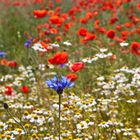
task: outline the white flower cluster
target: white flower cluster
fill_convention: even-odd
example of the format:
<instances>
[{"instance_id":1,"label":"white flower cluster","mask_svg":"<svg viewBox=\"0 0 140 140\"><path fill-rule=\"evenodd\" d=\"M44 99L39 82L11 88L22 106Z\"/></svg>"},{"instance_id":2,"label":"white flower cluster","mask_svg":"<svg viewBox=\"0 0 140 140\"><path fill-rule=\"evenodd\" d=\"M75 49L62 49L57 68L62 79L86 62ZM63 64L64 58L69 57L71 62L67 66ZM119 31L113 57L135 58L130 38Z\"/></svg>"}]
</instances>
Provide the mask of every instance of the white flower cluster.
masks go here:
<instances>
[{"instance_id":1,"label":"white flower cluster","mask_svg":"<svg viewBox=\"0 0 140 140\"><path fill-rule=\"evenodd\" d=\"M130 44L126 42L125 42L121 42L120 45L122 47L126 47Z\"/></svg>"},{"instance_id":2,"label":"white flower cluster","mask_svg":"<svg viewBox=\"0 0 140 140\"><path fill-rule=\"evenodd\" d=\"M60 47L61 46L57 43L52 43L51 45L50 43L48 48L51 49Z\"/></svg>"},{"instance_id":3,"label":"white flower cluster","mask_svg":"<svg viewBox=\"0 0 140 140\"><path fill-rule=\"evenodd\" d=\"M32 50L33 49L36 51L43 52L47 52L47 50L43 47L41 43L36 43L32 46Z\"/></svg>"},{"instance_id":4,"label":"white flower cluster","mask_svg":"<svg viewBox=\"0 0 140 140\"><path fill-rule=\"evenodd\" d=\"M108 52L108 49L100 49L100 53L95 54L93 57L89 57L82 59L83 62L88 63L96 62L98 60L111 57L113 54L110 52Z\"/></svg>"}]
</instances>

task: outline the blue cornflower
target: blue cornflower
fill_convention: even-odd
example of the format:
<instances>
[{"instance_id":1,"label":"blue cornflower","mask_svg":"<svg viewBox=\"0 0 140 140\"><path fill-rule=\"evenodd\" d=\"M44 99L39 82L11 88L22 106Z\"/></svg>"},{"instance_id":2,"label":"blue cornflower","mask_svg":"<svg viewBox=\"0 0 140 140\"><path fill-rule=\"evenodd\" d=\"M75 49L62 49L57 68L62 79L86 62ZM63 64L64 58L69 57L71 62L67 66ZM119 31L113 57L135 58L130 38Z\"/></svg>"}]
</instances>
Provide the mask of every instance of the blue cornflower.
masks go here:
<instances>
[{"instance_id":1,"label":"blue cornflower","mask_svg":"<svg viewBox=\"0 0 140 140\"><path fill-rule=\"evenodd\" d=\"M30 47L31 42L32 44L32 39L28 40L24 43L25 48L26 47Z\"/></svg>"},{"instance_id":2,"label":"blue cornflower","mask_svg":"<svg viewBox=\"0 0 140 140\"><path fill-rule=\"evenodd\" d=\"M63 68L67 65L64 64L59 64L60 67Z\"/></svg>"},{"instance_id":3,"label":"blue cornflower","mask_svg":"<svg viewBox=\"0 0 140 140\"><path fill-rule=\"evenodd\" d=\"M0 55L1 59L3 57L5 57L6 53L4 51L0 51Z\"/></svg>"},{"instance_id":4,"label":"blue cornflower","mask_svg":"<svg viewBox=\"0 0 140 140\"><path fill-rule=\"evenodd\" d=\"M69 79L64 76L61 76L61 80L60 81L56 75L53 79L45 81L47 82L45 83L49 86L47 87L54 89L58 94L62 94L64 89L66 88L70 88L74 86L74 83L69 80Z\"/></svg>"}]
</instances>

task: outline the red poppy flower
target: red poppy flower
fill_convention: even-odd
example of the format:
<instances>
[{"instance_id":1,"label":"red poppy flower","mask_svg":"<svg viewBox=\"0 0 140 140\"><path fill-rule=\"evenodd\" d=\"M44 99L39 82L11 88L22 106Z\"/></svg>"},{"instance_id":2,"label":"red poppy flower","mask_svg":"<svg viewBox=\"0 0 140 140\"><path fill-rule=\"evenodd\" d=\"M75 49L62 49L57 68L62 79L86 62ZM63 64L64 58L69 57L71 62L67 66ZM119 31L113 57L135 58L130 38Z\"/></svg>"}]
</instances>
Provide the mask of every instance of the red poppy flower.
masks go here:
<instances>
[{"instance_id":1,"label":"red poppy flower","mask_svg":"<svg viewBox=\"0 0 140 140\"><path fill-rule=\"evenodd\" d=\"M70 69L72 72L76 72L84 68L84 63L82 62L78 62L74 63L71 67L70 65Z\"/></svg>"},{"instance_id":2,"label":"red poppy flower","mask_svg":"<svg viewBox=\"0 0 140 140\"><path fill-rule=\"evenodd\" d=\"M122 30L123 26L121 25L117 25L116 28L118 30Z\"/></svg>"},{"instance_id":3,"label":"red poppy flower","mask_svg":"<svg viewBox=\"0 0 140 140\"><path fill-rule=\"evenodd\" d=\"M82 29L81 27L78 31L78 35L82 36L86 36L87 32L87 29L86 29L82 27Z\"/></svg>"},{"instance_id":4,"label":"red poppy flower","mask_svg":"<svg viewBox=\"0 0 140 140\"><path fill-rule=\"evenodd\" d=\"M57 41L62 41L62 37L58 35L58 36L55 37Z\"/></svg>"},{"instance_id":5,"label":"red poppy flower","mask_svg":"<svg viewBox=\"0 0 140 140\"><path fill-rule=\"evenodd\" d=\"M73 73L71 73L66 76L70 81L74 81L78 78L77 74Z\"/></svg>"},{"instance_id":6,"label":"red poppy flower","mask_svg":"<svg viewBox=\"0 0 140 140\"><path fill-rule=\"evenodd\" d=\"M76 7L72 7L69 11L68 14L71 16L75 14L76 12Z\"/></svg>"},{"instance_id":7,"label":"red poppy flower","mask_svg":"<svg viewBox=\"0 0 140 140\"><path fill-rule=\"evenodd\" d=\"M8 60L4 59L3 58L0 62L1 65L3 65L7 66L8 62Z\"/></svg>"},{"instance_id":8,"label":"red poppy flower","mask_svg":"<svg viewBox=\"0 0 140 140\"><path fill-rule=\"evenodd\" d=\"M111 39L113 39L115 36L115 31L111 29L111 30L108 31L106 35Z\"/></svg>"},{"instance_id":9,"label":"red poppy flower","mask_svg":"<svg viewBox=\"0 0 140 140\"><path fill-rule=\"evenodd\" d=\"M11 96L15 94L13 94L13 90L10 86L6 86L5 89L4 95L5 94Z\"/></svg>"},{"instance_id":10,"label":"red poppy flower","mask_svg":"<svg viewBox=\"0 0 140 140\"><path fill-rule=\"evenodd\" d=\"M47 10L34 10L34 16L37 18L42 18L46 16L47 12Z\"/></svg>"},{"instance_id":11,"label":"red poppy flower","mask_svg":"<svg viewBox=\"0 0 140 140\"><path fill-rule=\"evenodd\" d=\"M51 1L50 2L49 0L48 5L51 10L54 6L53 2Z\"/></svg>"},{"instance_id":12,"label":"red poppy flower","mask_svg":"<svg viewBox=\"0 0 140 140\"><path fill-rule=\"evenodd\" d=\"M110 26L111 25L113 24L117 21L119 20L115 17L111 18L111 20L109 22Z\"/></svg>"},{"instance_id":13,"label":"red poppy flower","mask_svg":"<svg viewBox=\"0 0 140 140\"><path fill-rule=\"evenodd\" d=\"M15 61L9 61L8 64L8 66L13 68L17 67L17 62Z\"/></svg>"},{"instance_id":14,"label":"red poppy flower","mask_svg":"<svg viewBox=\"0 0 140 140\"><path fill-rule=\"evenodd\" d=\"M127 3L132 1L130 0L125 0L126 3L127 1Z\"/></svg>"},{"instance_id":15,"label":"red poppy flower","mask_svg":"<svg viewBox=\"0 0 140 140\"><path fill-rule=\"evenodd\" d=\"M80 22L83 24L86 24L88 20L85 18L80 18Z\"/></svg>"},{"instance_id":16,"label":"red poppy flower","mask_svg":"<svg viewBox=\"0 0 140 140\"><path fill-rule=\"evenodd\" d=\"M92 18L93 17L93 13L89 12L87 12L86 15L86 19L88 20Z\"/></svg>"},{"instance_id":17,"label":"red poppy flower","mask_svg":"<svg viewBox=\"0 0 140 140\"><path fill-rule=\"evenodd\" d=\"M133 24L130 22L126 22L125 25L125 27L129 28L132 27Z\"/></svg>"},{"instance_id":18,"label":"red poppy flower","mask_svg":"<svg viewBox=\"0 0 140 140\"><path fill-rule=\"evenodd\" d=\"M58 4L61 3L61 0L56 0L57 5Z\"/></svg>"},{"instance_id":19,"label":"red poppy flower","mask_svg":"<svg viewBox=\"0 0 140 140\"><path fill-rule=\"evenodd\" d=\"M25 3L16 1L14 3L13 1L13 6L25 6Z\"/></svg>"},{"instance_id":20,"label":"red poppy flower","mask_svg":"<svg viewBox=\"0 0 140 140\"><path fill-rule=\"evenodd\" d=\"M74 22L71 22L64 25L64 26L66 30L69 30L74 24Z\"/></svg>"},{"instance_id":21,"label":"red poppy flower","mask_svg":"<svg viewBox=\"0 0 140 140\"><path fill-rule=\"evenodd\" d=\"M140 26L136 28L136 33L140 35Z\"/></svg>"},{"instance_id":22,"label":"red poppy flower","mask_svg":"<svg viewBox=\"0 0 140 140\"><path fill-rule=\"evenodd\" d=\"M60 53L56 53L53 57L48 59L48 62L54 65L64 64L68 62L68 53L66 52L58 52Z\"/></svg>"},{"instance_id":23,"label":"red poppy flower","mask_svg":"<svg viewBox=\"0 0 140 140\"><path fill-rule=\"evenodd\" d=\"M128 31L122 31L121 34L123 40L126 40L128 35L131 33Z\"/></svg>"},{"instance_id":24,"label":"red poppy flower","mask_svg":"<svg viewBox=\"0 0 140 140\"><path fill-rule=\"evenodd\" d=\"M46 13L50 16L52 16L56 13L52 10L50 10Z\"/></svg>"},{"instance_id":25,"label":"red poppy flower","mask_svg":"<svg viewBox=\"0 0 140 140\"><path fill-rule=\"evenodd\" d=\"M40 43L43 47L44 48L48 51L49 49L49 45L42 41Z\"/></svg>"},{"instance_id":26,"label":"red poppy flower","mask_svg":"<svg viewBox=\"0 0 140 140\"><path fill-rule=\"evenodd\" d=\"M40 3L44 2L44 0L36 0L35 3Z\"/></svg>"},{"instance_id":27,"label":"red poppy flower","mask_svg":"<svg viewBox=\"0 0 140 140\"><path fill-rule=\"evenodd\" d=\"M140 19L138 17L134 16L132 17L132 21L135 25L136 24L140 22Z\"/></svg>"},{"instance_id":28,"label":"red poppy flower","mask_svg":"<svg viewBox=\"0 0 140 140\"><path fill-rule=\"evenodd\" d=\"M97 31L100 33L106 33L106 28L104 27L99 27L101 28L97 28Z\"/></svg>"},{"instance_id":29,"label":"red poppy flower","mask_svg":"<svg viewBox=\"0 0 140 140\"><path fill-rule=\"evenodd\" d=\"M83 41L89 41L95 39L97 36L95 34L91 33L87 33L87 35L85 36Z\"/></svg>"},{"instance_id":30,"label":"red poppy flower","mask_svg":"<svg viewBox=\"0 0 140 140\"><path fill-rule=\"evenodd\" d=\"M95 29L98 29L100 24L100 20L95 20L94 25Z\"/></svg>"},{"instance_id":31,"label":"red poppy flower","mask_svg":"<svg viewBox=\"0 0 140 140\"><path fill-rule=\"evenodd\" d=\"M116 36L115 35L114 40L117 41L119 43L123 42L124 40L123 39Z\"/></svg>"},{"instance_id":32,"label":"red poppy flower","mask_svg":"<svg viewBox=\"0 0 140 140\"><path fill-rule=\"evenodd\" d=\"M22 86L21 88L21 92L26 93L26 94L30 92L30 90L28 86Z\"/></svg>"},{"instance_id":33,"label":"red poppy flower","mask_svg":"<svg viewBox=\"0 0 140 140\"><path fill-rule=\"evenodd\" d=\"M55 16L50 17L50 19L49 19L52 24L62 24L63 20L63 18L58 17L60 16L55 15Z\"/></svg>"},{"instance_id":34,"label":"red poppy flower","mask_svg":"<svg viewBox=\"0 0 140 140\"><path fill-rule=\"evenodd\" d=\"M54 28L51 28L50 31L51 34L57 34L58 33L58 29Z\"/></svg>"},{"instance_id":35,"label":"red poppy flower","mask_svg":"<svg viewBox=\"0 0 140 140\"><path fill-rule=\"evenodd\" d=\"M123 4L123 0L119 0L118 1L117 0L115 4L118 8L119 7Z\"/></svg>"},{"instance_id":36,"label":"red poppy flower","mask_svg":"<svg viewBox=\"0 0 140 140\"><path fill-rule=\"evenodd\" d=\"M132 42L130 48L131 53L135 54L136 55L140 55L140 42Z\"/></svg>"},{"instance_id":37,"label":"red poppy flower","mask_svg":"<svg viewBox=\"0 0 140 140\"><path fill-rule=\"evenodd\" d=\"M55 12L58 13L60 12L62 8L58 6L57 8L56 6ZM64 14L65 14L65 13L64 12Z\"/></svg>"},{"instance_id":38,"label":"red poppy flower","mask_svg":"<svg viewBox=\"0 0 140 140\"><path fill-rule=\"evenodd\" d=\"M140 10L140 3L137 4L137 9Z\"/></svg>"}]
</instances>

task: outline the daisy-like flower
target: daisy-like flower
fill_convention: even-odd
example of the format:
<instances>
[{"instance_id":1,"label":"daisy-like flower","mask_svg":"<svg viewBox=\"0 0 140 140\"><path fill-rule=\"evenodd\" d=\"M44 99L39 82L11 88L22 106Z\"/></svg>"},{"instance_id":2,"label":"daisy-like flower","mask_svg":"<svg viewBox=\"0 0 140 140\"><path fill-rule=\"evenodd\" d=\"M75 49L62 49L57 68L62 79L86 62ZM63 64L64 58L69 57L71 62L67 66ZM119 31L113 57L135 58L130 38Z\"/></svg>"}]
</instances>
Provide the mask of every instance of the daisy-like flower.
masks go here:
<instances>
[{"instance_id":1,"label":"daisy-like flower","mask_svg":"<svg viewBox=\"0 0 140 140\"><path fill-rule=\"evenodd\" d=\"M49 49L56 48L60 47L59 44L55 43L53 43L49 45Z\"/></svg>"},{"instance_id":2,"label":"daisy-like flower","mask_svg":"<svg viewBox=\"0 0 140 140\"><path fill-rule=\"evenodd\" d=\"M11 131L13 135L21 135L26 133L22 130L23 129L18 128L14 129L16 130Z\"/></svg>"},{"instance_id":3,"label":"daisy-like flower","mask_svg":"<svg viewBox=\"0 0 140 140\"><path fill-rule=\"evenodd\" d=\"M1 132L7 129L8 125L6 123L0 122L0 132Z\"/></svg>"},{"instance_id":4,"label":"daisy-like flower","mask_svg":"<svg viewBox=\"0 0 140 140\"><path fill-rule=\"evenodd\" d=\"M87 129L88 127L88 125L86 121L84 121L80 122L80 123L76 125L77 129L80 130ZM80 132L79 130L78 132Z\"/></svg>"},{"instance_id":5,"label":"daisy-like flower","mask_svg":"<svg viewBox=\"0 0 140 140\"><path fill-rule=\"evenodd\" d=\"M30 122L35 123L36 123L37 126L39 126L43 125L45 120L43 116L42 117L35 114L32 114L31 117Z\"/></svg>"},{"instance_id":6,"label":"daisy-like flower","mask_svg":"<svg viewBox=\"0 0 140 140\"><path fill-rule=\"evenodd\" d=\"M107 48L104 48L100 49L100 53L101 51L103 53L108 51L108 49Z\"/></svg>"},{"instance_id":7,"label":"daisy-like flower","mask_svg":"<svg viewBox=\"0 0 140 140\"><path fill-rule=\"evenodd\" d=\"M54 89L58 94L62 94L64 89L66 88L70 88L74 86L74 83L69 80L69 79L64 76L61 77L61 79L60 81L56 75L53 79L45 81L47 82L45 83L49 86L47 87Z\"/></svg>"},{"instance_id":8,"label":"daisy-like flower","mask_svg":"<svg viewBox=\"0 0 140 140\"><path fill-rule=\"evenodd\" d=\"M72 46L72 44L68 41L63 42L63 44L67 46Z\"/></svg>"},{"instance_id":9,"label":"daisy-like flower","mask_svg":"<svg viewBox=\"0 0 140 140\"><path fill-rule=\"evenodd\" d=\"M126 47L130 44L126 42L125 42L121 42L120 45L122 47Z\"/></svg>"}]
</instances>

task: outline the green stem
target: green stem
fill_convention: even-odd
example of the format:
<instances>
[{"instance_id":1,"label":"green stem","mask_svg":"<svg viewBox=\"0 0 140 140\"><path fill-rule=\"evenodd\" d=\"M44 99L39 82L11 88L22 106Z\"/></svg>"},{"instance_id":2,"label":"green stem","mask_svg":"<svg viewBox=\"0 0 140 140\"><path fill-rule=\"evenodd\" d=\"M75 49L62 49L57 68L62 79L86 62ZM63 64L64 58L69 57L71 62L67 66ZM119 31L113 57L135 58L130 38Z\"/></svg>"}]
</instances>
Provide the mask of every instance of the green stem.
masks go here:
<instances>
[{"instance_id":1,"label":"green stem","mask_svg":"<svg viewBox=\"0 0 140 140\"><path fill-rule=\"evenodd\" d=\"M61 129L60 125L61 121L61 94L59 94L59 140L60 140L61 134Z\"/></svg>"},{"instance_id":2,"label":"green stem","mask_svg":"<svg viewBox=\"0 0 140 140\"><path fill-rule=\"evenodd\" d=\"M20 125L24 132L25 132L27 139L28 140L28 134L26 130L22 124L20 124L22 123L17 121L9 110L10 109L6 109L6 111L13 120L19 125Z\"/></svg>"}]
</instances>

